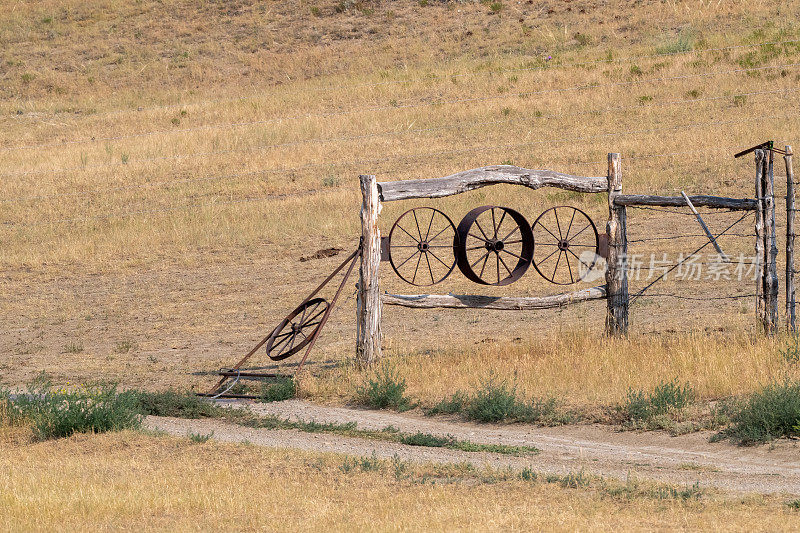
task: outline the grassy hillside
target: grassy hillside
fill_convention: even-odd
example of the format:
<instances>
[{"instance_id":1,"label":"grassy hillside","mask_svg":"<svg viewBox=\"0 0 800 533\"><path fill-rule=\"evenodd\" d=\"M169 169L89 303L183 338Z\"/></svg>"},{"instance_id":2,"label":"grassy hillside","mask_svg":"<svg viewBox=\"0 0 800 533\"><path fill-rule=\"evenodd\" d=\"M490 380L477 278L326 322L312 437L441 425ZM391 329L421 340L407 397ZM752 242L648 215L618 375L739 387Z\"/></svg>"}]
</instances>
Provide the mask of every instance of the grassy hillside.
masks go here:
<instances>
[{"instance_id":1,"label":"grassy hillside","mask_svg":"<svg viewBox=\"0 0 800 533\"><path fill-rule=\"evenodd\" d=\"M766 9L750 2L658 1L441 2L437 1L141 2L15 2L0 12L0 250L2 319L7 331L0 341L2 380L17 384L45 368L63 381L102 377L152 387L203 382L190 372L228 366L285 315L340 259L299 261L322 247L352 248L358 240L358 173L377 173L379 180L441 176L473 167L505 162L584 175L605 176L607 152L621 152L626 192L713 193L742 197L752 196L752 160L734 160L731 153L767 139L789 144L798 136L796 110L800 77L800 28L793 2L779 2ZM642 368L625 378L584 387L558 376L592 348L576 329L595 339L602 326L602 305L595 302L557 312L497 313L386 311L386 345L390 354L451 354L457 361L476 350L509 358L506 366L492 357L453 380L473 381L493 366L505 376L522 369L524 387L577 395L577 401L620 398L629 385L674 377L698 377L700 390L710 396L735 392L741 384L714 372L733 364L754 383L783 371L772 357L776 344L753 339L752 283L703 279L689 284L670 281L657 285L658 293L696 297L730 295L743 298L707 302L647 296L631 311L635 334L668 336L664 344L646 339L646 350L604 344L598 353L623 368L631 367L620 353L641 356ZM456 221L470 208L489 202L519 208L531 221L547 207L564 203L584 208L602 228L606 215L603 197L499 187L482 190L436 202ZM704 243L694 222L680 214L630 210L630 238L639 240L689 234L693 237L633 243L633 254L668 253L672 260ZM342 360L353 352L353 300L346 297L314 356L316 362ZM541 294L559 291L531 272L516 285L489 294ZM727 254L752 253L751 220L736 227L742 236L719 239ZM709 335L719 337L720 366L697 374ZM385 205L380 226L385 233L400 212L422 202ZM459 294L476 289L456 274L438 289ZM555 346L548 364L531 355L543 337ZM714 232L737 218L727 213L706 216ZM388 271L383 277L386 290L411 292ZM436 389L438 381L415 373L420 390ZM674 360L674 341L689 357ZM648 270L631 287L645 286Z\"/></svg>"}]
</instances>

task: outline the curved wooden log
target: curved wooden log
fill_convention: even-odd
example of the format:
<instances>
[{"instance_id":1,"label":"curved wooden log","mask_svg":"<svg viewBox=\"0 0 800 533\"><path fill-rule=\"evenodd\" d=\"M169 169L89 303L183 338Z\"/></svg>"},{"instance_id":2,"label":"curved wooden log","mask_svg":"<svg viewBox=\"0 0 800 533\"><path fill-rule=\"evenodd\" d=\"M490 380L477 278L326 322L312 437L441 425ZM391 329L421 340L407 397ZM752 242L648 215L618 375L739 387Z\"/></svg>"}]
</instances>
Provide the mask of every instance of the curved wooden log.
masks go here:
<instances>
[{"instance_id":1,"label":"curved wooden log","mask_svg":"<svg viewBox=\"0 0 800 533\"><path fill-rule=\"evenodd\" d=\"M570 175L548 170L532 170L509 165L497 165L478 168L461 172L445 177L414 180L403 180L378 183L378 187L381 201L392 201L419 198L438 198L466 192L486 186L503 183L521 185L534 189L549 186L577 192L590 193L599 193L608 191L606 177L583 177Z\"/></svg>"},{"instance_id":2,"label":"curved wooden log","mask_svg":"<svg viewBox=\"0 0 800 533\"><path fill-rule=\"evenodd\" d=\"M472 308L502 310L530 310L554 308L578 302L606 298L606 289L603 285L566 293L542 297L499 297L475 295L396 295L386 293L382 295L382 302L387 305L395 305L413 308Z\"/></svg>"},{"instance_id":3,"label":"curved wooden log","mask_svg":"<svg viewBox=\"0 0 800 533\"><path fill-rule=\"evenodd\" d=\"M633 206L686 207L687 203L682 196L667 196L645 195L619 194L614 197L614 204L620 206ZM746 198L741 199L703 195L689 196L692 203L695 207L705 207L735 210L755 210L758 202L754 199Z\"/></svg>"}]
</instances>

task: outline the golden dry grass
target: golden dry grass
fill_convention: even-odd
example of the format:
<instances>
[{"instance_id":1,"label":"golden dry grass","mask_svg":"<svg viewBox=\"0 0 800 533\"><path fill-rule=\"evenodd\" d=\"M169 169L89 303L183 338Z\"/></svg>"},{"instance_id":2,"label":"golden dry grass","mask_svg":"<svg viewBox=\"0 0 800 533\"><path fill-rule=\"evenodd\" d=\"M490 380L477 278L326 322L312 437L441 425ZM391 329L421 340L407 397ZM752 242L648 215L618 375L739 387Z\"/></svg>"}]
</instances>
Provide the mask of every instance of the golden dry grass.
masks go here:
<instances>
[{"instance_id":1,"label":"golden dry grass","mask_svg":"<svg viewBox=\"0 0 800 533\"><path fill-rule=\"evenodd\" d=\"M558 484L507 479L502 472L484 472L460 466L407 466L398 480L391 462L382 462L377 471L342 470L343 456L264 449L248 445L194 444L187 440L125 432L120 434L86 435L32 445L9 444L9 435L0 436L0 526L3 530L26 531L133 529L181 531L234 529L243 531L260 530L473 530L477 529L620 530L686 529L691 530L796 530L796 514L780 497L726 497L707 493L698 500L658 499L639 493L613 495L597 482L586 488L565 488Z\"/></svg>"},{"instance_id":2,"label":"golden dry grass","mask_svg":"<svg viewBox=\"0 0 800 533\"><path fill-rule=\"evenodd\" d=\"M15 385L46 369L60 382L110 378L131 386L211 385L190 372L230 365L291 309L340 258L300 263L297 259L325 246L354 247L359 229L356 175L373 172L381 179L441 176L464 169L504 161L584 175L604 175L607 152L622 152L626 192L752 194L752 161L732 160L731 152L769 138L789 142L799 133L795 115L800 56L797 43L763 46L753 44L800 39L793 1L764 6L750 2L616 2L603 8L581 1L548 4L506 3L499 15L479 2L343 2L285 2L18 2L0 14L2 97L0 104L0 255L3 334L0 343L2 381ZM385 309L387 354L412 355L399 364L415 394L441 396L443 382L464 388L492 370L504 377L514 377L527 393L568 394L575 403L615 401L630 386L645 386L674 377L691 380L705 397L743 392L781 374L773 342L755 338L752 299L706 302L643 297L632 310L633 338L627 342L600 339L603 308L599 302L556 311L511 314ZM490 202L519 208L531 220L546 207L565 202L585 209L602 226L605 198L493 187L435 202L457 221L470 207ZM346 396L342 386L360 378L343 370L317 371L323 365L349 359L353 350L353 301L344 302L314 354L305 394L328 398ZM630 237L641 238L686 232L687 217L630 210ZM753 283L701 281L690 285L671 281L657 285L659 292L689 295L750 294ZM632 253L690 252L704 237L632 245ZM530 272L519 284L489 294L540 294L559 291ZM400 212L421 202L386 204L380 224L385 233ZM751 252L751 240L733 237L720 240L727 253ZM456 274L440 287L443 293L476 290ZM383 289L412 292L385 269ZM726 214L706 217L716 232L734 219ZM667 334L667 341L648 338L651 333Z\"/></svg>"},{"instance_id":3,"label":"golden dry grass","mask_svg":"<svg viewBox=\"0 0 800 533\"><path fill-rule=\"evenodd\" d=\"M429 407L458 390L469 392L492 380L516 386L519 392L527 396L560 398L569 406L584 407L616 405L624 401L629 389L651 390L662 382L676 378L682 383L689 382L701 400L711 400L747 393L771 381L800 377L796 365L789 364L778 355L782 340L755 340L745 335L722 336L718 335L636 336L630 339L599 338L596 334L560 332L539 334L535 339L510 345L496 340L467 348L460 347L431 353L404 353L387 361L407 383L408 394ZM347 367L305 376L301 382L301 394L314 398L348 398L359 385L372 376Z\"/></svg>"}]
</instances>

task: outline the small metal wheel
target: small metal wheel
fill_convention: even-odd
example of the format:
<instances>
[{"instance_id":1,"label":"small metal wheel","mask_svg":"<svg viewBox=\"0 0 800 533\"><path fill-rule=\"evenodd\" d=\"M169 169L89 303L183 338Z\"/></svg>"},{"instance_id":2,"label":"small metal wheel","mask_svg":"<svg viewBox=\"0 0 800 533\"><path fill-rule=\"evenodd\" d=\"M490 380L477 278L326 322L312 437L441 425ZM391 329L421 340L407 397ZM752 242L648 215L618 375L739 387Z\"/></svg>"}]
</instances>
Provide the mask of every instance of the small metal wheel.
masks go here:
<instances>
[{"instance_id":1,"label":"small metal wheel","mask_svg":"<svg viewBox=\"0 0 800 533\"><path fill-rule=\"evenodd\" d=\"M522 214L509 208L489 205L476 208L469 212L462 220L457 229L458 242L453 241L459 270L471 281L485 285L507 285L519 279L529 267L533 256L534 242L530 226Z\"/></svg>"},{"instance_id":2,"label":"small metal wheel","mask_svg":"<svg viewBox=\"0 0 800 533\"><path fill-rule=\"evenodd\" d=\"M428 207L418 207L405 212L399 217L390 230L388 247L390 264L397 275L406 282L418 286L427 286L436 284L447 278L454 268L456 262L453 250L453 242L456 237L455 226L449 217L439 210Z\"/></svg>"},{"instance_id":3,"label":"small metal wheel","mask_svg":"<svg viewBox=\"0 0 800 533\"><path fill-rule=\"evenodd\" d=\"M589 216L581 210L570 206L556 206L545 211L537 218L532 227L536 248L533 258L533 266L541 276L552 283L562 285L574 284L583 279L595 264L599 250L598 234L595 225Z\"/></svg>"},{"instance_id":4,"label":"small metal wheel","mask_svg":"<svg viewBox=\"0 0 800 533\"><path fill-rule=\"evenodd\" d=\"M323 316L329 307L329 303L324 298L313 298L298 307L284 319L272 333L266 343L266 351L270 359L277 361L285 359L296 353L308 344L321 326Z\"/></svg>"}]
</instances>

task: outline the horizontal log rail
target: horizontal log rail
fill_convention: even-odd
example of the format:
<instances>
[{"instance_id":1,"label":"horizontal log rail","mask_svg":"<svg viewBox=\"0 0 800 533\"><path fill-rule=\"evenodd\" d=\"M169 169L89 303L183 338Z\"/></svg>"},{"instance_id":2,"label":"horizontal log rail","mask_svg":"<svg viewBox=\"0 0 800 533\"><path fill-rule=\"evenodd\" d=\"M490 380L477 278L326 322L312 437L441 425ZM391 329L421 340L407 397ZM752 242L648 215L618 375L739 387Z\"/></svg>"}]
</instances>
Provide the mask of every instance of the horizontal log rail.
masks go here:
<instances>
[{"instance_id":1,"label":"horizontal log rail","mask_svg":"<svg viewBox=\"0 0 800 533\"><path fill-rule=\"evenodd\" d=\"M398 295L386 293L382 295L382 302L387 305L395 305L413 308L471 308L501 310L531 310L555 308L579 302L606 298L606 286L602 285L567 293L541 297L500 297L476 295L430 295L426 294L418 295Z\"/></svg>"},{"instance_id":2,"label":"horizontal log rail","mask_svg":"<svg viewBox=\"0 0 800 533\"><path fill-rule=\"evenodd\" d=\"M682 196L667 196L645 195L619 194L614 197L614 204L620 206L645 206L668 207L686 207L687 203ZM754 210L758 207L756 199L746 198L741 199L703 195L689 196L692 203L695 207L704 207L734 210Z\"/></svg>"},{"instance_id":3,"label":"horizontal log rail","mask_svg":"<svg viewBox=\"0 0 800 533\"><path fill-rule=\"evenodd\" d=\"M509 165L497 165L478 168L457 173L446 177L412 180L403 180L378 183L380 198L383 202L421 198L439 198L462 193L495 184L509 184L522 185L535 190L547 186L578 192L589 193L608 192L607 177L583 177L570 175L548 170L532 170Z\"/></svg>"}]
</instances>

